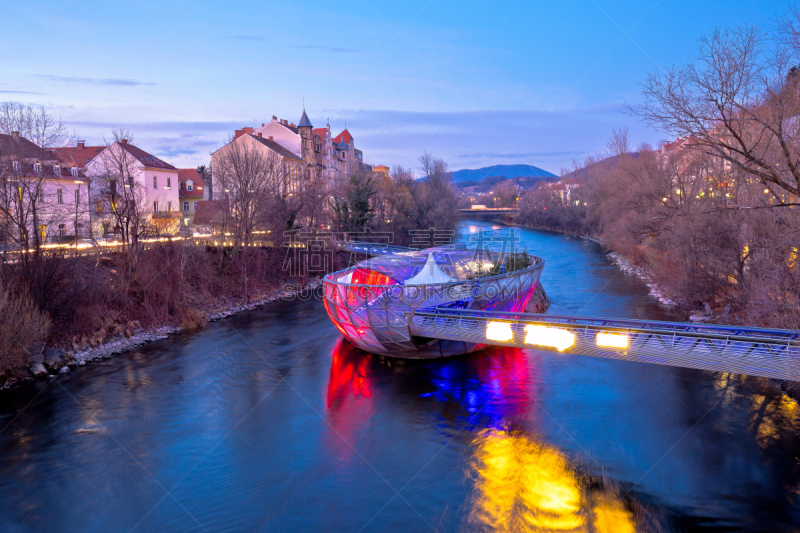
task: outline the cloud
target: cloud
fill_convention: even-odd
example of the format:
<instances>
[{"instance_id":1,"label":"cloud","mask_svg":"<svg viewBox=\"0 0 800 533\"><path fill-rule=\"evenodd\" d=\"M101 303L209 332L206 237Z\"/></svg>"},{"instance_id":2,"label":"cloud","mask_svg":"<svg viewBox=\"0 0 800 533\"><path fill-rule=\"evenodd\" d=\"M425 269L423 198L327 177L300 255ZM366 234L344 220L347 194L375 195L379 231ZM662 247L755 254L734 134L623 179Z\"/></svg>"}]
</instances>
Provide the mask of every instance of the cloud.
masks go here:
<instances>
[{"instance_id":1,"label":"cloud","mask_svg":"<svg viewBox=\"0 0 800 533\"><path fill-rule=\"evenodd\" d=\"M266 40L261 36L252 35L234 35L227 38L234 40L251 41L256 41L258 42Z\"/></svg>"},{"instance_id":2,"label":"cloud","mask_svg":"<svg viewBox=\"0 0 800 533\"><path fill-rule=\"evenodd\" d=\"M357 52L357 49L335 47L320 45L295 45L290 48L299 49L316 50L334 53L343 53L348 54Z\"/></svg>"},{"instance_id":3,"label":"cloud","mask_svg":"<svg viewBox=\"0 0 800 533\"><path fill-rule=\"evenodd\" d=\"M48 93L37 92L31 91L6 90L0 90L0 94L20 94L39 95L43 95Z\"/></svg>"},{"instance_id":4,"label":"cloud","mask_svg":"<svg viewBox=\"0 0 800 533\"><path fill-rule=\"evenodd\" d=\"M551 157L568 156L577 157L583 155L585 151L579 150L570 150L566 151L555 151L533 152L521 152L513 151L510 153L475 153L458 155L454 157L472 159L476 158L493 159L503 159L507 157L525 158L536 157Z\"/></svg>"},{"instance_id":5,"label":"cloud","mask_svg":"<svg viewBox=\"0 0 800 533\"><path fill-rule=\"evenodd\" d=\"M114 86L153 86L157 84L150 82L144 82L130 79L110 78L91 78L77 77L59 76L43 74L38 74L37 77L51 81L66 83L72 83L105 86L113 85Z\"/></svg>"}]
</instances>

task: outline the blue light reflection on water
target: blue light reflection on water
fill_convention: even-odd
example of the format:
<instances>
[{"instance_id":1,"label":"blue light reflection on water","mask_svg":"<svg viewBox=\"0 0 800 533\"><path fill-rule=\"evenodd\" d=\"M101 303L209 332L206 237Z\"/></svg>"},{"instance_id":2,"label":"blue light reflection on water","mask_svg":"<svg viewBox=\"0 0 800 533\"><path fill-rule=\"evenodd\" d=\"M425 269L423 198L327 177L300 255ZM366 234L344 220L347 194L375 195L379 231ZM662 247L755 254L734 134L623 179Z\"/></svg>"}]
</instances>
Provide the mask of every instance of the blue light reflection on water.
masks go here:
<instances>
[{"instance_id":1,"label":"blue light reflection on water","mask_svg":"<svg viewBox=\"0 0 800 533\"><path fill-rule=\"evenodd\" d=\"M319 302L281 302L59 377L58 384L38 383L0 397L0 439L0 531L74 530L162 530L223 531L262 529L283 531L310 530L426 530L429 523L442 531L523 529L523 524L538 524L538 530L562 531L576 522L586 529L596 518L614 519L619 532L633 520L640 530L685 530L699 527L781 531L798 526L797 406L764 380L530 350L494 349L444 361L401 362L366 354L341 341ZM595 243L549 233L522 230L522 244L548 261L541 280L553 303L550 312L642 318L670 318L669 310L658 304L639 281L611 266ZM564 494L556 510L543 494ZM161 486L175 488L167 499Z\"/></svg>"}]
</instances>

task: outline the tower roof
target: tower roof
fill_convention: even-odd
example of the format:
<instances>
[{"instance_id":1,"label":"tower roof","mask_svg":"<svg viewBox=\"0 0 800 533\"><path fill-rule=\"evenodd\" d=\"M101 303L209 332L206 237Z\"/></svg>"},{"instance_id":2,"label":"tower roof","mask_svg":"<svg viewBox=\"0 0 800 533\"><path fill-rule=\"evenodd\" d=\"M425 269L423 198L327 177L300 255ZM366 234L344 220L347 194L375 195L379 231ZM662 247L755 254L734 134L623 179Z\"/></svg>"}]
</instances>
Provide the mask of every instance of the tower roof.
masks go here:
<instances>
[{"instance_id":1,"label":"tower roof","mask_svg":"<svg viewBox=\"0 0 800 533\"><path fill-rule=\"evenodd\" d=\"M298 128L303 127L308 127L313 128L313 127L304 109L300 120L298 124L297 125Z\"/></svg>"}]
</instances>

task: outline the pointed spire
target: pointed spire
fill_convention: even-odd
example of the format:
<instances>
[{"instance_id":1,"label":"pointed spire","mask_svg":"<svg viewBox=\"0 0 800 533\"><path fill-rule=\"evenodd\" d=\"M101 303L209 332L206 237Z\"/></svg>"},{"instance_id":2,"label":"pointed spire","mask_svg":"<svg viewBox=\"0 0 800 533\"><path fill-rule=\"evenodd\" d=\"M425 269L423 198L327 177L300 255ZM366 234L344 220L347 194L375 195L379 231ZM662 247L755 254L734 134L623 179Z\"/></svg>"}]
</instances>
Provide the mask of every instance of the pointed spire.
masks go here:
<instances>
[{"instance_id":1,"label":"pointed spire","mask_svg":"<svg viewBox=\"0 0 800 533\"><path fill-rule=\"evenodd\" d=\"M308 127L313 128L312 124L309 119L306 113L305 109L303 109L303 113L301 118L297 126L300 127Z\"/></svg>"}]
</instances>

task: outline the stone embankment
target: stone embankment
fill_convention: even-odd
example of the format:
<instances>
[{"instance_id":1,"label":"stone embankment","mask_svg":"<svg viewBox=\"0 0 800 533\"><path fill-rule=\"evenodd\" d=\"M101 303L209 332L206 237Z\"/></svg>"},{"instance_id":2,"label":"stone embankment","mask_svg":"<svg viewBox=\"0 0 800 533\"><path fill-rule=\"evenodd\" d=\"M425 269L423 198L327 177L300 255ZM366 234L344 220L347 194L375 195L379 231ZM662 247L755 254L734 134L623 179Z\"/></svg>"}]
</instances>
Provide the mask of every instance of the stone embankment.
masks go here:
<instances>
[{"instance_id":1,"label":"stone embankment","mask_svg":"<svg viewBox=\"0 0 800 533\"><path fill-rule=\"evenodd\" d=\"M146 330L140 327L125 329L123 333L93 347L66 346L46 347L40 346L30 358L30 374L35 377L45 378L70 372L73 367L84 366L91 361L99 361L131 350L143 345L167 338L171 335L183 331L183 327L167 325ZM244 311L249 311L281 299L292 299L301 294L307 294L322 287L322 278L290 290L286 289L276 290L250 303L231 306L214 312L208 316L208 321L216 321ZM17 383L16 378L0 385L0 389L9 388Z\"/></svg>"},{"instance_id":2,"label":"stone embankment","mask_svg":"<svg viewBox=\"0 0 800 533\"><path fill-rule=\"evenodd\" d=\"M663 304L673 306L678 304L664 292L654 281L650 273L645 269L641 267L633 265L629 260L615 252L611 252L606 256L619 267L621 271L634 274L645 282L651 295L655 297Z\"/></svg>"}]
</instances>

